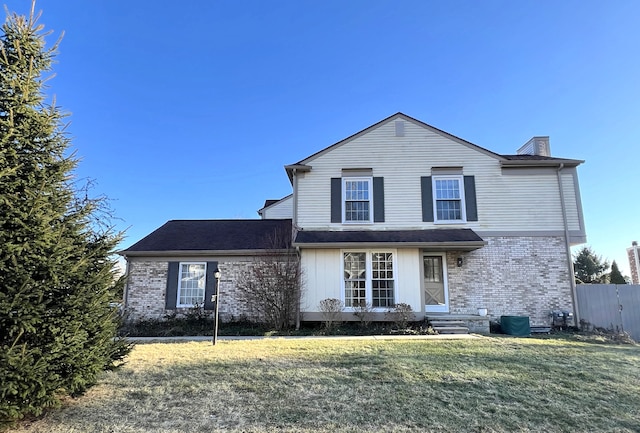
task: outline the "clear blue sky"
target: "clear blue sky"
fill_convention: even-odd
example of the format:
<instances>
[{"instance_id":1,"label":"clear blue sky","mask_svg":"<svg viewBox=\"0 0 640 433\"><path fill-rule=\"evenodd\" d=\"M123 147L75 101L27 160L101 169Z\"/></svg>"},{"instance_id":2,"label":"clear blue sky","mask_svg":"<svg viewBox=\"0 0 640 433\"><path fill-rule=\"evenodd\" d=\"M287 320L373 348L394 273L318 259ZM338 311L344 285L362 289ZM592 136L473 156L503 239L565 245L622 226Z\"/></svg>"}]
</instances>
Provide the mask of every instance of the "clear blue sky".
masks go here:
<instances>
[{"instance_id":1,"label":"clear blue sky","mask_svg":"<svg viewBox=\"0 0 640 433\"><path fill-rule=\"evenodd\" d=\"M637 179L640 150L640 0L597 1L460 1L295 0L291 1L39 0L36 9L44 11L40 22L54 32L49 41L65 30L50 88L62 108L70 113L72 144L82 160L76 174L97 180L95 193L110 196L121 229L128 228L124 248L171 219L255 218L265 199L284 197L292 191L282 165L293 163L396 112L402 112L498 153L512 153L534 135L549 135L552 155L585 160L579 173L589 246L605 258L616 261L628 276L626 248L639 239L640 192ZM4 0L11 11L27 12L29 0Z\"/></svg>"}]
</instances>

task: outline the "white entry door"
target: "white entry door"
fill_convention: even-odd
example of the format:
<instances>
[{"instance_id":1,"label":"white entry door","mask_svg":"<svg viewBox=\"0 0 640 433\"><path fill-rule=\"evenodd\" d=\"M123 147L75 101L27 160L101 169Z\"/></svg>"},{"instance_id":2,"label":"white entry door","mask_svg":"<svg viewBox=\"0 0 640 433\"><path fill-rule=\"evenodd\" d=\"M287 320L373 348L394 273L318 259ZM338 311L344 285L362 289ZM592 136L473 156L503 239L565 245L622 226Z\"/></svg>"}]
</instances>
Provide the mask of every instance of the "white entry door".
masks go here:
<instances>
[{"instance_id":1,"label":"white entry door","mask_svg":"<svg viewBox=\"0 0 640 433\"><path fill-rule=\"evenodd\" d=\"M423 254L423 281L425 301L425 312L449 312L449 303L448 290L446 276L446 263L444 254Z\"/></svg>"}]
</instances>

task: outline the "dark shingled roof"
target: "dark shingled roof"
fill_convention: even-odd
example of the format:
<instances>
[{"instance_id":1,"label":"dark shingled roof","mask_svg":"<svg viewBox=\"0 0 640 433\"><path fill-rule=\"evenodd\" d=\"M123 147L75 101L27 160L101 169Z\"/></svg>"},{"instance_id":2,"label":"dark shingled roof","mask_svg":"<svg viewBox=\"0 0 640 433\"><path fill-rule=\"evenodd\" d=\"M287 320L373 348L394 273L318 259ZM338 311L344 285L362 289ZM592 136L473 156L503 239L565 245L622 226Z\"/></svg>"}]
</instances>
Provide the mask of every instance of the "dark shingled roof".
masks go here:
<instances>
[{"instance_id":1,"label":"dark shingled roof","mask_svg":"<svg viewBox=\"0 0 640 433\"><path fill-rule=\"evenodd\" d=\"M278 199L270 199L266 200L264 205L263 208L265 208L271 206L281 200Z\"/></svg>"},{"instance_id":2,"label":"dark shingled roof","mask_svg":"<svg viewBox=\"0 0 640 433\"><path fill-rule=\"evenodd\" d=\"M140 252L187 251L230 251L247 250L282 249L290 248L291 232L291 219L267 220L257 219L253 220L171 220L127 249L119 253L123 255ZM280 241L280 245L273 245L274 236Z\"/></svg>"},{"instance_id":3,"label":"dark shingled roof","mask_svg":"<svg viewBox=\"0 0 640 433\"><path fill-rule=\"evenodd\" d=\"M358 231L299 231L293 244L304 247L306 245L323 246L338 246L360 244L385 244L399 246L416 246L420 245L436 247L440 245L449 249L454 249L458 246L463 249L475 249L481 247L487 243L471 229L429 229L425 230L380 230Z\"/></svg>"},{"instance_id":4,"label":"dark shingled roof","mask_svg":"<svg viewBox=\"0 0 640 433\"><path fill-rule=\"evenodd\" d=\"M513 155L500 155L509 160L521 160L542 161L562 161L568 159L562 158L554 157L538 155L520 154ZM570 160L574 161L578 162L578 160Z\"/></svg>"}]
</instances>

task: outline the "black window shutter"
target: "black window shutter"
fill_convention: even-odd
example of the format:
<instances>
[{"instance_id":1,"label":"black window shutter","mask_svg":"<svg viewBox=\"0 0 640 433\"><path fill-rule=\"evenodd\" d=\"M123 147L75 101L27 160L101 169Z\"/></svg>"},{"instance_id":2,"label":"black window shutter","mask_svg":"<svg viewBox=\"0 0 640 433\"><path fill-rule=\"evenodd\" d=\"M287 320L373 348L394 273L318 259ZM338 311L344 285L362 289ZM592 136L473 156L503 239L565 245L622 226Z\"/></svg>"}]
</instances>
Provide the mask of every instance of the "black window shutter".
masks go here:
<instances>
[{"instance_id":1,"label":"black window shutter","mask_svg":"<svg viewBox=\"0 0 640 433\"><path fill-rule=\"evenodd\" d=\"M179 272L179 262L168 262L167 286L165 296L165 308L169 310L176 309Z\"/></svg>"},{"instance_id":2,"label":"black window shutter","mask_svg":"<svg viewBox=\"0 0 640 433\"><path fill-rule=\"evenodd\" d=\"M342 185L342 178L331 178L331 223L342 223L342 193L341 189Z\"/></svg>"},{"instance_id":3,"label":"black window shutter","mask_svg":"<svg viewBox=\"0 0 640 433\"><path fill-rule=\"evenodd\" d=\"M422 216L423 222L434 222L433 200L432 189L432 176L425 176L421 178L421 184L422 206Z\"/></svg>"},{"instance_id":4,"label":"black window shutter","mask_svg":"<svg viewBox=\"0 0 640 433\"><path fill-rule=\"evenodd\" d=\"M213 294L215 293L216 280L214 275L216 270L218 267L218 262L216 261L206 262L206 276L205 285L204 308L206 310L211 310L214 308L214 304L211 299Z\"/></svg>"},{"instance_id":5,"label":"black window shutter","mask_svg":"<svg viewBox=\"0 0 640 433\"><path fill-rule=\"evenodd\" d=\"M478 221L477 205L476 198L475 184L475 180L474 176L464 176L465 199L466 205L466 217L467 221Z\"/></svg>"},{"instance_id":6,"label":"black window shutter","mask_svg":"<svg viewBox=\"0 0 640 433\"><path fill-rule=\"evenodd\" d=\"M384 203L384 177L373 177L373 190L374 212L374 222L385 222Z\"/></svg>"}]
</instances>

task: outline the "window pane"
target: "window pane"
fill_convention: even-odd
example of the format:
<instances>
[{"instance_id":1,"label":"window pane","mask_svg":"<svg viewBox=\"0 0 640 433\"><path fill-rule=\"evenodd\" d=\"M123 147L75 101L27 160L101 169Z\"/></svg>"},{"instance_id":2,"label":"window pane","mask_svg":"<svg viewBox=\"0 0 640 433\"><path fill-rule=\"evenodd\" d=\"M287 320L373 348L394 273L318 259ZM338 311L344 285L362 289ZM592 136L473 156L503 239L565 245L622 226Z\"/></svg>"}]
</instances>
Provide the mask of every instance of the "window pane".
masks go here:
<instances>
[{"instance_id":1,"label":"window pane","mask_svg":"<svg viewBox=\"0 0 640 433\"><path fill-rule=\"evenodd\" d=\"M345 219L348 221L369 221L369 202L347 201L345 204Z\"/></svg>"},{"instance_id":2,"label":"window pane","mask_svg":"<svg viewBox=\"0 0 640 433\"><path fill-rule=\"evenodd\" d=\"M461 202L458 200L439 200L436 202L437 210L437 220L462 220L461 206Z\"/></svg>"},{"instance_id":3,"label":"window pane","mask_svg":"<svg viewBox=\"0 0 640 433\"><path fill-rule=\"evenodd\" d=\"M372 272L372 307L390 307L395 305L393 270L393 253L386 252L382 253L373 252L372 255L372 267L375 271Z\"/></svg>"},{"instance_id":4,"label":"window pane","mask_svg":"<svg viewBox=\"0 0 640 433\"><path fill-rule=\"evenodd\" d=\"M178 301L179 305L187 305L202 304L204 300L205 282L205 264L192 264L182 264L181 266L179 286L179 297Z\"/></svg>"},{"instance_id":5,"label":"window pane","mask_svg":"<svg viewBox=\"0 0 640 433\"><path fill-rule=\"evenodd\" d=\"M442 273L441 269L441 258L437 257L424 257L424 269L425 281L432 282L440 282Z\"/></svg>"},{"instance_id":6,"label":"window pane","mask_svg":"<svg viewBox=\"0 0 640 433\"><path fill-rule=\"evenodd\" d=\"M345 221L370 221L370 208L369 181L365 180L345 180Z\"/></svg>"},{"instance_id":7,"label":"window pane","mask_svg":"<svg viewBox=\"0 0 640 433\"><path fill-rule=\"evenodd\" d=\"M345 307L351 307L364 306L366 302L366 253L359 252L344 253L344 275L345 297Z\"/></svg>"},{"instance_id":8,"label":"window pane","mask_svg":"<svg viewBox=\"0 0 640 433\"><path fill-rule=\"evenodd\" d=\"M459 199L461 198L460 194L459 181L458 179L445 179L441 180L436 180L436 199Z\"/></svg>"}]
</instances>

